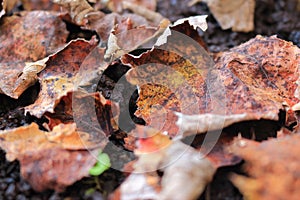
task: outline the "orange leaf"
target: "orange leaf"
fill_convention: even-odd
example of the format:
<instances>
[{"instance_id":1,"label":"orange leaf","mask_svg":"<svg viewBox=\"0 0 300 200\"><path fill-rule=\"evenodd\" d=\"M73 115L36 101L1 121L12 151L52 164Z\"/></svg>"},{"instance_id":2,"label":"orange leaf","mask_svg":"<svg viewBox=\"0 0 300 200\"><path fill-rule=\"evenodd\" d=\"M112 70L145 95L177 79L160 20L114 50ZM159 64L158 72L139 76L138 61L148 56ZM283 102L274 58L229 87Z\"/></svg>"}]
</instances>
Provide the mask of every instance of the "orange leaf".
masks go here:
<instances>
[{"instance_id":1,"label":"orange leaf","mask_svg":"<svg viewBox=\"0 0 300 200\"><path fill-rule=\"evenodd\" d=\"M299 143L300 141L300 136L296 134L266 141L260 143L244 139L236 139L229 148L230 152L244 159L246 163L244 168L250 177L248 178L238 175L234 175L231 179L233 182L245 196L248 199L264 199L268 200L275 199L298 199L300 194L298 188L300 187L300 183L298 175L300 172L300 163L298 156L300 149Z\"/></svg>"},{"instance_id":2,"label":"orange leaf","mask_svg":"<svg viewBox=\"0 0 300 200\"><path fill-rule=\"evenodd\" d=\"M102 140L102 144L93 140L90 134L83 132L77 131L75 124L61 124L53 128L52 132L46 132L39 130L38 125L34 123L30 125L10 130L0 132L0 147L6 151L6 156L9 161L17 159L20 161L21 167L21 173L24 178L29 181L35 190L40 191L48 189L54 189L61 192L66 186L70 185L83 177L88 175L89 170L96 162L96 155L99 150L99 147L103 148L106 142Z\"/></svg>"}]
</instances>

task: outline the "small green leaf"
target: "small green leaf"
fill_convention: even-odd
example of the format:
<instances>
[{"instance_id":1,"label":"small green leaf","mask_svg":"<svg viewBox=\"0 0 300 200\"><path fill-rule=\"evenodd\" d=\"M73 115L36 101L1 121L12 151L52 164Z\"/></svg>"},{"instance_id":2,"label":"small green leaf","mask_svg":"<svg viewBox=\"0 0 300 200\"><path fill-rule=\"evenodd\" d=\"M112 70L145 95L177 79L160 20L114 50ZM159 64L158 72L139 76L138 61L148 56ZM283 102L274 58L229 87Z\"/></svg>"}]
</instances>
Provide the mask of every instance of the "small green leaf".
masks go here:
<instances>
[{"instance_id":1,"label":"small green leaf","mask_svg":"<svg viewBox=\"0 0 300 200\"><path fill-rule=\"evenodd\" d=\"M89 170L89 174L93 176L97 176L101 174L105 171L110 168L111 165L109 156L105 153L102 153L100 152L97 158L98 160L94 167L93 167Z\"/></svg>"}]
</instances>

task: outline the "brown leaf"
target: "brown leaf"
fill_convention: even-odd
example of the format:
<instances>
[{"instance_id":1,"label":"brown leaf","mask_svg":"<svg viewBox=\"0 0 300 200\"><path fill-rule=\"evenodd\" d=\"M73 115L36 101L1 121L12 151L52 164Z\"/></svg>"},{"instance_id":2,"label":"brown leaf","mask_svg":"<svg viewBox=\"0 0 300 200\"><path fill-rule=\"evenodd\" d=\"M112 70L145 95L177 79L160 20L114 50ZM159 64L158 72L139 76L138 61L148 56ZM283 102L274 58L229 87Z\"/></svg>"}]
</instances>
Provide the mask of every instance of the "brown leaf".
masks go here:
<instances>
[{"instance_id":1,"label":"brown leaf","mask_svg":"<svg viewBox=\"0 0 300 200\"><path fill-rule=\"evenodd\" d=\"M61 11L62 7L56 4L51 0L22 0L22 3L25 10L46 10L57 11Z\"/></svg>"},{"instance_id":2,"label":"brown leaf","mask_svg":"<svg viewBox=\"0 0 300 200\"><path fill-rule=\"evenodd\" d=\"M235 184L244 195L246 199L264 199L268 200L275 199L298 199L300 194L298 188L300 187L300 183L298 175L300 171L300 163L298 157L300 149L299 145L300 135L296 134L275 139L270 139L269 141L265 141L261 143L256 142L245 139L236 139L229 148L232 153L241 157L246 161L244 170L251 176L247 178L245 176L235 175L231 177L232 182Z\"/></svg>"},{"instance_id":3,"label":"brown leaf","mask_svg":"<svg viewBox=\"0 0 300 200\"><path fill-rule=\"evenodd\" d=\"M75 124L61 124L53 128L52 132L46 132L39 130L38 125L34 123L30 125L10 130L2 131L0 134L0 147L6 151L6 156L9 161L17 159L20 161L21 167L21 174L32 186L35 190L40 191L48 189L53 189L60 191L64 190L66 186L70 185L83 177L88 175L89 169L95 164L96 160L95 154L99 151L99 147L103 148L105 145L105 141L102 141L102 144L96 142L92 140L90 135L76 130ZM88 148L92 151L87 151ZM104 146L99 146L103 144L104 142ZM96 148L96 150L91 150Z\"/></svg>"},{"instance_id":4,"label":"brown leaf","mask_svg":"<svg viewBox=\"0 0 300 200\"><path fill-rule=\"evenodd\" d=\"M132 135L139 136L138 149L134 151L138 158L137 162L134 165L134 170L131 174L120 187L120 199L184 199L188 200L197 198L202 193L205 188L206 184L210 182L215 172L215 168L211 164L206 158L201 158L201 153L195 150L179 141L172 141L166 136L153 129L145 127L139 127L130 133ZM157 173L157 169L163 172L163 176L159 177Z\"/></svg>"},{"instance_id":5,"label":"brown leaf","mask_svg":"<svg viewBox=\"0 0 300 200\"><path fill-rule=\"evenodd\" d=\"M133 27L133 22L130 17L127 20L122 22L121 24L117 24L115 28L112 31L109 36L107 45L107 49L104 55L105 59L115 60L115 59L120 57L125 54L136 49L143 44L148 42L161 34L169 24L168 20L164 21L164 19L158 27L147 27L145 26ZM150 47L154 45L154 41L153 43Z\"/></svg>"},{"instance_id":6,"label":"brown leaf","mask_svg":"<svg viewBox=\"0 0 300 200\"><path fill-rule=\"evenodd\" d=\"M56 54L52 55L45 60L46 67L43 71L39 73L39 78L41 85L41 90L37 99L34 104L30 105L25 108L25 111L30 113L35 116L40 117L46 112L50 112L53 113L56 105L58 104L61 97L66 96L68 92L76 91L76 83L82 79L76 80L76 76L80 70L80 67L84 60L95 47L97 43L97 39L93 39L89 42L81 39L77 39L79 40L72 41L62 50ZM79 75L78 76L83 77Z\"/></svg>"},{"instance_id":7,"label":"brown leaf","mask_svg":"<svg viewBox=\"0 0 300 200\"><path fill-rule=\"evenodd\" d=\"M107 3L108 8L112 11L115 12L122 12L124 8L123 7L124 2L141 6L153 11L157 10L156 9L156 4L157 4L156 0L109 0Z\"/></svg>"},{"instance_id":8,"label":"brown leaf","mask_svg":"<svg viewBox=\"0 0 300 200\"><path fill-rule=\"evenodd\" d=\"M132 83L140 86L137 115L144 118L148 125L153 126L159 122L164 125L157 127L164 131L168 131L170 135L183 134L187 135L220 129L237 122L263 119L278 120L279 109L283 111L286 107L290 108L294 105L299 102L296 82L299 76L298 65L300 61L300 50L291 43L274 37L265 37L257 36L257 37L227 52L221 53L216 58L217 63L213 66L209 60L209 56L203 52L196 57L190 52L198 50L194 44L187 44L186 40L182 45L177 39L175 49L185 56L178 56L171 53L172 47L168 52L160 49L167 49L163 46L157 47L139 57L127 56L123 58L123 62L132 64L134 68L127 72L127 79ZM171 46L175 43L170 35L166 44ZM292 118L293 114L289 108L288 115ZM171 69L179 74L172 75ZM174 127L175 122L179 130ZM185 80L188 85L183 85ZM160 65L147 63L159 63ZM163 65L171 66L165 68Z\"/></svg>"},{"instance_id":9,"label":"brown leaf","mask_svg":"<svg viewBox=\"0 0 300 200\"><path fill-rule=\"evenodd\" d=\"M85 27L87 29L91 29L96 31L100 37L102 42L106 43L108 40L109 36L111 32L117 24L122 24L128 20L130 20L132 24L132 28L135 28L141 26L151 26L151 25L144 17L134 14L126 14L120 15L116 13L111 13L101 17L103 18L98 17L92 18L92 16L89 18L91 18L89 22Z\"/></svg>"},{"instance_id":10,"label":"brown leaf","mask_svg":"<svg viewBox=\"0 0 300 200\"><path fill-rule=\"evenodd\" d=\"M91 138L93 142L96 142L100 145L105 145L105 142L108 136L116 130L118 129L116 122L118 121L119 111L118 104L105 99L100 93L86 93L75 91L77 92L70 92L65 96L61 98L59 104L55 108L54 113L45 112L45 116L48 118L49 122L46 126L50 130L54 131L54 128L61 123L68 124L76 123L77 131L89 133Z\"/></svg>"},{"instance_id":11,"label":"brown leaf","mask_svg":"<svg viewBox=\"0 0 300 200\"><path fill-rule=\"evenodd\" d=\"M84 25L88 23L88 14L95 12L95 11L89 4L86 0L53 0L53 2L64 7L69 13L73 22L78 25ZM96 13L102 16L102 12L98 12Z\"/></svg>"},{"instance_id":12,"label":"brown leaf","mask_svg":"<svg viewBox=\"0 0 300 200\"><path fill-rule=\"evenodd\" d=\"M76 130L76 124L62 124L55 126L51 132L47 132L39 130L38 125L33 123L27 126L21 127L14 129L1 132L0 136L1 140L0 143L1 147L6 151L6 156L9 161L12 161L19 158L19 156L25 154L29 152L37 151L41 151L48 148L57 147L62 148L68 150L77 150L92 149L99 146L101 144L94 142L96 141L91 141L91 137L89 134L82 132Z\"/></svg>"},{"instance_id":13,"label":"brown leaf","mask_svg":"<svg viewBox=\"0 0 300 200\"><path fill-rule=\"evenodd\" d=\"M10 12L16 5L18 2L18 0L1 0L0 3L0 18L5 14Z\"/></svg>"},{"instance_id":14,"label":"brown leaf","mask_svg":"<svg viewBox=\"0 0 300 200\"><path fill-rule=\"evenodd\" d=\"M211 12L214 16L220 25L222 29L227 29L232 28L233 31L248 32L253 31L254 27L254 20L255 4L255 0L237 0L233 1L229 0L194 0L190 2L190 6L191 5L200 1L205 2L206 2Z\"/></svg>"},{"instance_id":15,"label":"brown leaf","mask_svg":"<svg viewBox=\"0 0 300 200\"><path fill-rule=\"evenodd\" d=\"M1 69L0 78L1 82L0 87L0 92L17 99L21 92L14 92L15 86L16 88L15 82L25 66L25 62L37 61L54 52L65 43L68 35L65 25L59 18L56 13L43 11L34 11L32 12L23 12L18 15L14 15L10 17L5 17L2 19L0 35L0 54L2 55L0 59L0 71ZM55 36L56 40L52 40Z\"/></svg>"},{"instance_id":16,"label":"brown leaf","mask_svg":"<svg viewBox=\"0 0 300 200\"><path fill-rule=\"evenodd\" d=\"M31 154L25 154L20 158L21 170L21 174L30 184L34 190L39 191L43 191L47 189L53 189L58 192L62 192L67 186L71 185L89 174L89 170L94 166L97 161L96 156L99 150L87 151L69 151L54 147L53 149L47 149L37 153L33 155Z\"/></svg>"}]
</instances>

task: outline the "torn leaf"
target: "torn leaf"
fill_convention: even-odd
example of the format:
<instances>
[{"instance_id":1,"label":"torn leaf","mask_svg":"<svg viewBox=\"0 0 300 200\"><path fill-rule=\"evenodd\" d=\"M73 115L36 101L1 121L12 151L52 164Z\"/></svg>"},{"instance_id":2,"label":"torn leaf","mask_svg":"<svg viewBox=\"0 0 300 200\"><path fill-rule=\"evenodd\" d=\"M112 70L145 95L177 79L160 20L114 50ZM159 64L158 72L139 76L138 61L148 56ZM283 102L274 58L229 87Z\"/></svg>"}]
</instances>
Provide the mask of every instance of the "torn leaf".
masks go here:
<instances>
[{"instance_id":1,"label":"torn leaf","mask_svg":"<svg viewBox=\"0 0 300 200\"><path fill-rule=\"evenodd\" d=\"M237 0L233 1L229 0L198 0L194 1L191 1L190 5L199 2L199 1L206 2L210 10L220 25L222 29L227 29L232 28L233 31L245 32L249 32L253 30L254 30L254 20L255 4L255 0Z\"/></svg>"},{"instance_id":2,"label":"torn leaf","mask_svg":"<svg viewBox=\"0 0 300 200\"><path fill-rule=\"evenodd\" d=\"M173 33L167 37L167 43L156 47L138 57L128 55L123 57L123 62L129 63L134 67L125 74L130 82L139 86L139 93L137 116L142 117L149 126L155 126L162 131L166 131L172 136L183 134L187 135L221 129L234 123L250 120L268 119L276 121L280 110L287 109L288 119L293 119L294 113L290 110L299 100L298 87L297 83L299 76L300 49L289 42L274 37L265 37L259 36L227 52L219 53L216 57L216 64L212 65L208 55L197 49L195 43L188 44L186 39L181 45L178 39L174 40L177 33ZM175 55L171 52L175 50L180 52ZM165 49L172 47L176 47L166 51ZM194 55L193 51L199 51Z\"/></svg>"},{"instance_id":3,"label":"torn leaf","mask_svg":"<svg viewBox=\"0 0 300 200\"><path fill-rule=\"evenodd\" d=\"M0 35L0 54L2 55L0 59L0 81L1 79L0 88L0 92L17 99L22 92L18 91L14 91L16 87L15 82L25 66L25 62L34 62L43 58L55 52L59 48L63 46L68 36L65 25L59 17L54 12L38 11L31 12L22 12L18 15L14 15L9 17L4 17L2 20ZM56 40L52 40L55 36ZM24 91L27 88L23 88Z\"/></svg>"},{"instance_id":4,"label":"torn leaf","mask_svg":"<svg viewBox=\"0 0 300 200\"><path fill-rule=\"evenodd\" d=\"M62 50L56 54L50 56L50 57L46 63L46 68L38 75L41 85L41 90L37 99L34 104L30 105L25 108L25 111L30 113L35 116L40 117L46 112L53 112L55 107L59 102L60 98L67 95L67 93L76 90L75 86L75 82L76 76L79 70L81 65L84 60L95 47L97 45L97 41L94 37L90 42L80 39L71 42Z\"/></svg>"}]
</instances>

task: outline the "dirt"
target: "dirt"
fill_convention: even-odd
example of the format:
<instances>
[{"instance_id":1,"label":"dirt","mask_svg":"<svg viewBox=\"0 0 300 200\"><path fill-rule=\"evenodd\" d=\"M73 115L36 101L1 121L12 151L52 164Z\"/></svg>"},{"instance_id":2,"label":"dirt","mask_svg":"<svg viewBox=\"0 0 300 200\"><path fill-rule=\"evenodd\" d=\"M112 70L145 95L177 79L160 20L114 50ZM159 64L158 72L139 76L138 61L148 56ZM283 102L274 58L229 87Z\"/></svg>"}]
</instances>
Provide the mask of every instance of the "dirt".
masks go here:
<instances>
[{"instance_id":1,"label":"dirt","mask_svg":"<svg viewBox=\"0 0 300 200\"><path fill-rule=\"evenodd\" d=\"M202 36L208 47L211 52L217 52L226 50L248 40L258 34L270 36L275 34L279 37L292 42L300 47L300 12L295 11L297 0L257 0L256 4L255 21L255 31L248 33L237 33L230 30L222 30L204 3L199 3L191 8L186 5L189 0L158 0L158 12L167 17L172 21L184 17L202 14L208 14L208 29L205 33L199 32ZM107 195L113 191L125 178L124 174L116 170L110 169L100 176L95 178L86 178L69 187L64 193L59 194L52 191L48 191L41 193L35 192L20 176L20 167L18 162L8 162L5 158L5 152L0 149L0 199L15 199L19 200L32 199L53 199L51 200L71 198L72 199L105 199ZM39 89L38 84L30 88L21 96L19 100L15 100L0 94L0 130L26 125L34 121L41 125L47 119L38 119L24 113L23 107L32 103L37 96ZM232 185L228 180L228 174L241 171L241 163L237 166L222 168L217 171L213 181L199 199L226 199L230 200L242 199L242 195ZM105 151L110 152L113 165L120 167L126 162L135 158L131 152L123 153L123 133L119 132L110 138L113 145L108 145ZM78 29L70 37L77 37L76 33L81 31ZM130 107L135 108L133 100Z\"/></svg>"}]
</instances>

